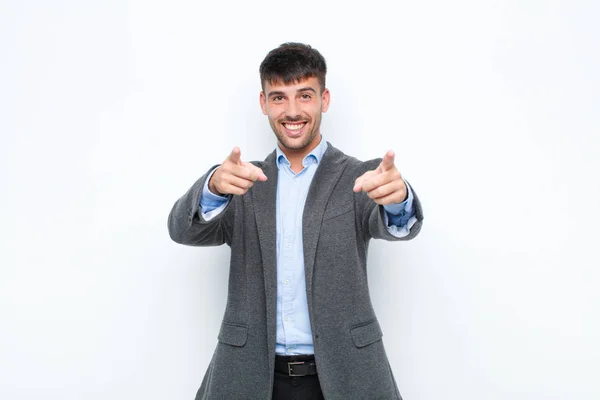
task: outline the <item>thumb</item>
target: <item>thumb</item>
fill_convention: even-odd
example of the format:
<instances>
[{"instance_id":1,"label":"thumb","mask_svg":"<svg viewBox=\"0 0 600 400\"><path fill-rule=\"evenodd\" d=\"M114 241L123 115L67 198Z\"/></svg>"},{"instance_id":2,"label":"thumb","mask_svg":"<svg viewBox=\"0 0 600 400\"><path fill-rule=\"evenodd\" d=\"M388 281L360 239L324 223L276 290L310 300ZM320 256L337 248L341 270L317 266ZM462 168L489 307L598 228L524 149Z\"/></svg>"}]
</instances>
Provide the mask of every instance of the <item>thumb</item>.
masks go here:
<instances>
[{"instance_id":1,"label":"thumb","mask_svg":"<svg viewBox=\"0 0 600 400\"><path fill-rule=\"evenodd\" d=\"M232 162L236 164L241 165L241 150L238 148L240 147L234 147L232 150L232 151L228 157L228 159Z\"/></svg>"},{"instance_id":2,"label":"thumb","mask_svg":"<svg viewBox=\"0 0 600 400\"><path fill-rule=\"evenodd\" d=\"M377 171L375 170L371 170L366 172L355 180L355 183L353 189L354 192L358 192L363 191L363 185L376 175L377 175Z\"/></svg>"},{"instance_id":3,"label":"thumb","mask_svg":"<svg viewBox=\"0 0 600 400\"><path fill-rule=\"evenodd\" d=\"M262 169L252 164L250 164L256 171L258 175L258 178L256 178L260 181L266 181L267 179L267 177L262 170Z\"/></svg>"},{"instance_id":4,"label":"thumb","mask_svg":"<svg viewBox=\"0 0 600 400\"><path fill-rule=\"evenodd\" d=\"M353 189L353 192L357 193L361 191L362 191L362 184L364 179L363 176L361 176L356 179Z\"/></svg>"},{"instance_id":5,"label":"thumb","mask_svg":"<svg viewBox=\"0 0 600 400\"><path fill-rule=\"evenodd\" d=\"M359 192L363 190L363 185L366 180L370 178L370 176L376 171L367 171L356 179L355 182L353 189L354 192Z\"/></svg>"},{"instance_id":6,"label":"thumb","mask_svg":"<svg viewBox=\"0 0 600 400\"><path fill-rule=\"evenodd\" d=\"M266 181L267 177L264 173L260 167L254 165L253 163L249 162L242 162L241 165L242 165L246 168L251 171L252 175L248 178L253 181L259 180L262 181Z\"/></svg>"},{"instance_id":7,"label":"thumb","mask_svg":"<svg viewBox=\"0 0 600 400\"><path fill-rule=\"evenodd\" d=\"M380 167L382 171L386 171L392 169L394 166L395 153L391 150L390 150L386 152L380 165Z\"/></svg>"}]
</instances>

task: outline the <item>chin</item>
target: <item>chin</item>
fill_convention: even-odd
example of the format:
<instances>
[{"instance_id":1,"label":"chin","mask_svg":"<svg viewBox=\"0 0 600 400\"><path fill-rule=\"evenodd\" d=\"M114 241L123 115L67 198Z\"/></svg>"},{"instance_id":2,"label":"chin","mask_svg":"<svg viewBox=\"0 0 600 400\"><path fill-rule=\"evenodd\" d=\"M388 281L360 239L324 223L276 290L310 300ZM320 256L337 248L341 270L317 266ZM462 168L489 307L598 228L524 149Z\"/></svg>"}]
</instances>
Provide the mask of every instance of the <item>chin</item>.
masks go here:
<instances>
[{"instance_id":1,"label":"chin","mask_svg":"<svg viewBox=\"0 0 600 400\"><path fill-rule=\"evenodd\" d=\"M301 150L306 148L310 146L314 141L316 136L314 137L307 137L301 136L296 138L292 138L288 137L284 132L278 136L279 141L282 145L284 147L291 150Z\"/></svg>"}]
</instances>

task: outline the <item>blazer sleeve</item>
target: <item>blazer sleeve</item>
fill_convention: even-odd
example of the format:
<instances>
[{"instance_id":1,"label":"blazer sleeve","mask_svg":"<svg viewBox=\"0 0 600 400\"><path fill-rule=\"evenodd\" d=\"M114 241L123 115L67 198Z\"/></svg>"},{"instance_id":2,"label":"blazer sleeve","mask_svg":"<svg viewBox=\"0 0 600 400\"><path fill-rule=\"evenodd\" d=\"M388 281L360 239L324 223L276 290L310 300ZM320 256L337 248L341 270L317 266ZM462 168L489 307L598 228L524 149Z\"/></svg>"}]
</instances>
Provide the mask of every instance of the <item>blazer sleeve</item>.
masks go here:
<instances>
[{"instance_id":1,"label":"blazer sleeve","mask_svg":"<svg viewBox=\"0 0 600 400\"><path fill-rule=\"evenodd\" d=\"M232 236L234 212L235 208L232 204L234 199L230 199L225 209L220 213L209 221L204 219L200 210L200 200L206 180L212 171L217 166L213 166L208 172L198 179L186 193L176 201L168 217L168 226L169 234L172 240L180 244L196 246L217 246L226 243L230 246Z\"/></svg>"},{"instance_id":2,"label":"blazer sleeve","mask_svg":"<svg viewBox=\"0 0 600 400\"><path fill-rule=\"evenodd\" d=\"M369 213L368 222L368 230L370 237L392 241L405 240L410 240L417 236L421 229L423 220L423 213L420 201L415 191L411 185L414 197L413 201L413 205L415 212L415 216L417 220L410 229L409 234L399 238L391 234L387 228L384 219L384 213L386 212L383 206L377 204L366 196L373 204Z\"/></svg>"}]
</instances>

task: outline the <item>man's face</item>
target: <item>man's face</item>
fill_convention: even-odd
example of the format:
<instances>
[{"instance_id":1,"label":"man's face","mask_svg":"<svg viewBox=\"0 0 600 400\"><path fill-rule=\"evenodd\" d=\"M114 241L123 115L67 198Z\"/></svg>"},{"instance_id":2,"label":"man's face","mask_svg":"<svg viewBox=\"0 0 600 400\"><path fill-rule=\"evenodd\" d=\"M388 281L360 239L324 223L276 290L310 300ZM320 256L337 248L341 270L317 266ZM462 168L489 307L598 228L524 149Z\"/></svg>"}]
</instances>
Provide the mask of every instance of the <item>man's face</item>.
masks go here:
<instances>
[{"instance_id":1,"label":"man's face","mask_svg":"<svg viewBox=\"0 0 600 400\"><path fill-rule=\"evenodd\" d=\"M300 82L287 85L280 83L272 84L265 82L263 91L260 95L260 102L263 113L268 116L269 122L283 150L304 153L308 153L317 146L320 140L320 132L321 114L328 110L330 95L328 89L324 89L322 93L317 78L311 77Z\"/></svg>"}]
</instances>

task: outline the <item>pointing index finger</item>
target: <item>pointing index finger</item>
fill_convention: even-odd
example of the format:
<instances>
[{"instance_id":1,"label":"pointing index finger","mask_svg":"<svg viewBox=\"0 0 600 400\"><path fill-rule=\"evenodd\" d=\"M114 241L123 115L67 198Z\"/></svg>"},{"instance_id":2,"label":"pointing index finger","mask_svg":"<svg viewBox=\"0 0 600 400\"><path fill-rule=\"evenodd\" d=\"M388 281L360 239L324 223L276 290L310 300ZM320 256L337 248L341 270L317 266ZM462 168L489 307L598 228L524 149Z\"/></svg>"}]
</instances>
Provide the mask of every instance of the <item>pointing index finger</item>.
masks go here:
<instances>
[{"instance_id":1,"label":"pointing index finger","mask_svg":"<svg viewBox=\"0 0 600 400\"><path fill-rule=\"evenodd\" d=\"M381 163L382 170L385 171L392 169L394 166L395 153L391 150L389 150L385 154Z\"/></svg>"},{"instance_id":2,"label":"pointing index finger","mask_svg":"<svg viewBox=\"0 0 600 400\"><path fill-rule=\"evenodd\" d=\"M241 165L241 150L237 146L233 148L232 151L228 157L230 161L231 161L236 164Z\"/></svg>"}]
</instances>

